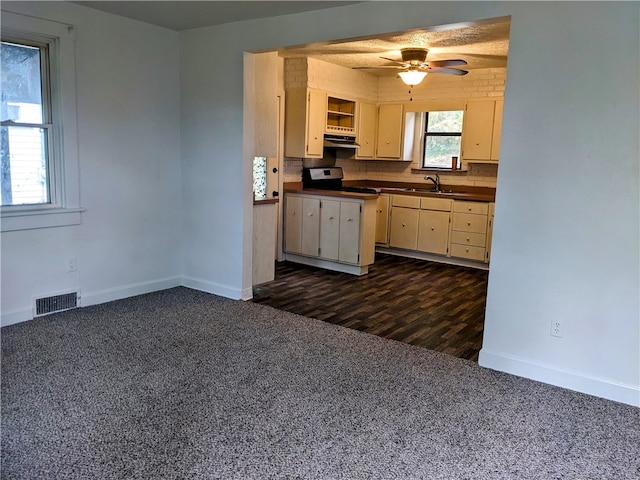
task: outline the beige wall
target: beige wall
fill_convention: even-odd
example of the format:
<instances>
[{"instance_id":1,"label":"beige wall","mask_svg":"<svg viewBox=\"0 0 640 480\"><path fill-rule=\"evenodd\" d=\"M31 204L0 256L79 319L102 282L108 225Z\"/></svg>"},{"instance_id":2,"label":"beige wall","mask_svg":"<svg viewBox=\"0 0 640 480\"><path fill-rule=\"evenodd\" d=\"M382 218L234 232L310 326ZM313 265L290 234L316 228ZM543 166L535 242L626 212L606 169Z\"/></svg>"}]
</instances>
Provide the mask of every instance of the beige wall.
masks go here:
<instances>
[{"instance_id":1,"label":"beige wall","mask_svg":"<svg viewBox=\"0 0 640 480\"><path fill-rule=\"evenodd\" d=\"M463 101L470 98L503 98L505 86L506 68L495 68L471 71L467 75L458 77L434 74L430 75L409 94L409 88L394 76L379 77L357 70L350 69L311 58L297 58L285 60L285 89L306 87L323 90L331 94L356 99L363 99L378 102L402 102L408 111L426 111L430 109L463 108ZM363 179L387 181L416 182L423 182L424 173L412 173L411 168L419 168L419 162L369 161L338 159L335 165L342 166L346 181ZM464 185L490 187L496 187L498 165L476 164L470 165L467 174L441 174L442 183L446 185ZM285 158L284 178L286 182L300 181L301 177L302 163L301 159Z\"/></svg>"}]
</instances>

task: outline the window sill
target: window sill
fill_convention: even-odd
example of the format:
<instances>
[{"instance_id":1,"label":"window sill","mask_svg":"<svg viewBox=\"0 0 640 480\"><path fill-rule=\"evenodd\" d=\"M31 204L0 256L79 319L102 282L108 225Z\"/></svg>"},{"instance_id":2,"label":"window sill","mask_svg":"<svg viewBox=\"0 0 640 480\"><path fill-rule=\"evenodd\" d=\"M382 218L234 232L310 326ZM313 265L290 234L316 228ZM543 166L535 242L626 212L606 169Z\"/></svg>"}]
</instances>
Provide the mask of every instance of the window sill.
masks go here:
<instances>
[{"instance_id":1,"label":"window sill","mask_svg":"<svg viewBox=\"0 0 640 480\"><path fill-rule=\"evenodd\" d=\"M430 168L412 168L411 173L423 174L430 173L445 173L453 175L467 175L468 171L466 170L453 170L450 168L440 168L432 167Z\"/></svg>"},{"instance_id":2,"label":"window sill","mask_svg":"<svg viewBox=\"0 0 640 480\"><path fill-rule=\"evenodd\" d=\"M76 225L81 224L81 213L86 209L80 208L51 208L49 209L23 210L16 212L2 212L0 227L1 232L15 231L46 228Z\"/></svg>"}]
</instances>

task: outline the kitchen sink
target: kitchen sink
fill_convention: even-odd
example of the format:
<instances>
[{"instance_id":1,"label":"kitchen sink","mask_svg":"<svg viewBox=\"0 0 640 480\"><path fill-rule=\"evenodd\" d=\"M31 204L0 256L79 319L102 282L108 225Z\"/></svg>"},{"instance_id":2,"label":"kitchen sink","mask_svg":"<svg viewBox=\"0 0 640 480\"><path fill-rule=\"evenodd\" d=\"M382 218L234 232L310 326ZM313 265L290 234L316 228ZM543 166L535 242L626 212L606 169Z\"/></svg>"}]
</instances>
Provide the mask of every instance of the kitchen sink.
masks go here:
<instances>
[{"instance_id":1,"label":"kitchen sink","mask_svg":"<svg viewBox=\"0 0 640 480\"><path fill-rule=\"evenodd\" d=\"M433 189L411 188L403 188L402 191L410 192L423 193L449 194L453 193L453 190L437 190Z\"/></svg>"}]
</instances>

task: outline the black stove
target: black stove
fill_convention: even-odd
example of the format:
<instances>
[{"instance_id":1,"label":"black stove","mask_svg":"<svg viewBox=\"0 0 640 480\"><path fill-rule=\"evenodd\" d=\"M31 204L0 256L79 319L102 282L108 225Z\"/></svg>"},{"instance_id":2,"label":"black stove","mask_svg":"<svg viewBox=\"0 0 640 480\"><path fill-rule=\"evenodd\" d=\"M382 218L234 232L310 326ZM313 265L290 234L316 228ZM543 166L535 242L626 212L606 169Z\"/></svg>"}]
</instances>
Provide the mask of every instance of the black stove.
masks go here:
<instances>
[{"instance_id":1,"label":"black stove","mask_svg":"<svg viewBox=\"0 0 640 480\"><path fill-rule=\"evenodd\" d=\"M373 188L351 186L342 186L343 174L342 167L318 167L308 168L304 167L302 173L302 178L303 188L308 188L330 190L359 193L370 193L375 194L380 192Z\"/></svg>"}]
</instances>

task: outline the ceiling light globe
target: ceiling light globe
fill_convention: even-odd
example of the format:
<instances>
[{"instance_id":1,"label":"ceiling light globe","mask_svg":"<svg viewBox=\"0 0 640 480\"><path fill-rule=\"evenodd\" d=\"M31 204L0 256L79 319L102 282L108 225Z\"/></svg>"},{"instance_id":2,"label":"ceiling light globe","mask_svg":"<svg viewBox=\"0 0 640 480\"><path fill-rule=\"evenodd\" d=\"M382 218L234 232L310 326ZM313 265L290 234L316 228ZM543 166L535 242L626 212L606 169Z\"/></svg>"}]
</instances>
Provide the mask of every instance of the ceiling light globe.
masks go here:
<instances>
[{"instance_id":1,"label":"ceiling light globe","mask_svg":"<svg viewBox=\"0 0 640 480\"><path fill-rule=\"evenodd\" d=\"M412 87L420 84L427 74L427 72L414 69L410 69L403 71L399 72L398 75L405 84Z\"/></svg>"}]
</instances>

